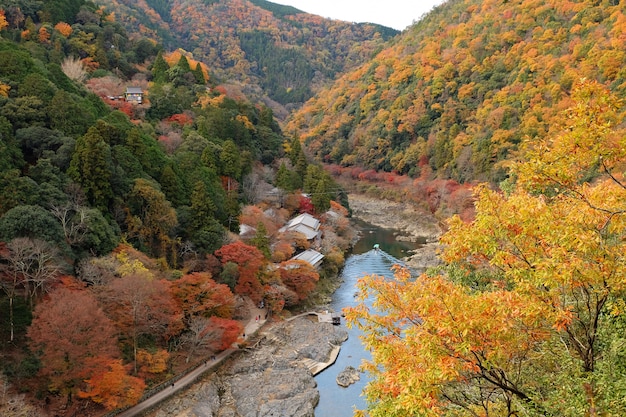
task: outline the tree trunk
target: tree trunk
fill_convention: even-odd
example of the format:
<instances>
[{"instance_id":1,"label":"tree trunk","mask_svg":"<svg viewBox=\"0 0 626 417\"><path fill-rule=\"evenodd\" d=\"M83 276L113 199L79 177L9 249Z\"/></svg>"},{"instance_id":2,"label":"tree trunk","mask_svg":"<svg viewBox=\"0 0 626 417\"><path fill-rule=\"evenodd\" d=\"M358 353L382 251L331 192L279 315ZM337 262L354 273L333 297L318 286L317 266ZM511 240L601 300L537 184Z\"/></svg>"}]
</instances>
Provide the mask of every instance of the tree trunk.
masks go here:
<instances>
[{"instance_id":1,"label":"tree trunk","mask_svg":"<svg viewBox=\"0 0 626 417\"><path fill-rule=\"evenodd\" d=\"M9 300L9 308L10 312L9 312L10 332L10 342L12 343L14 340L14 318L13 303L14 297L10 295Z\"/></svg>"}]
</instances>

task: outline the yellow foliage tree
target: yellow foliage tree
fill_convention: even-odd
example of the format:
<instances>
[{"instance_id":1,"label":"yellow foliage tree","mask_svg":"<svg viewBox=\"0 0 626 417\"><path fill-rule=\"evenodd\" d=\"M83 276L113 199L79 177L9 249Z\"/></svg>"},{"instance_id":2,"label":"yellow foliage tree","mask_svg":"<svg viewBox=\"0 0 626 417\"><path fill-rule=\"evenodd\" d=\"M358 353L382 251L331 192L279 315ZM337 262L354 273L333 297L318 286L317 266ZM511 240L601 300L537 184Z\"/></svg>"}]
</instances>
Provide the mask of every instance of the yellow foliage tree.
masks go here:
<instances>
[{"instance_id":1,"label":"yellow foliage tree","mask_svg":"<svg viewBox=\"0 0 626 417\"><path fill-rule=\"evenodd\" d=\"M372 351L372 361L365 366L374 376L366 390L371 416L592 415L605 411L613 416L626 413L622 387L626 381L626 373L620 359L624 353L622 334L626 288L626 185L622 173L626 163L626 134L620 126L619 101L598 83L582 81L574 90L572 107L562 113L547 136L526 143L525 158L512 168L516 182L496 191L486 186L477 187L476 218L469 224L454 216L442 241L445 245L443 257L448 266L446 276L412 278L407 270L396 270L396 280L388 281L375 277L365 277L360 284L362 297L375 296L373 310L363 304L346 312L349 322L363 328L366 347Z\"/></svg>"},{"instance_id":2,"label":"yellow foliage tree","mask_svg":"<svg viewBox=\"0 0 626 417\"><path fill-rule=\"evenodd\" d=\"M8 22L6 18L5 11L1 9L0 10L0 31L4 30L7 26L8 28Z\"/></svg>"},{"instance_id":3,"label":"yellow foliage tree","mask_svg":"<svg viewBox=\"0 0 626 417\"><path fill-rule=\"evenodd\" d=\"M0 82L0 96L7 97L8 97L11 87L8 85Z\"/></svg>"}]
</instances>

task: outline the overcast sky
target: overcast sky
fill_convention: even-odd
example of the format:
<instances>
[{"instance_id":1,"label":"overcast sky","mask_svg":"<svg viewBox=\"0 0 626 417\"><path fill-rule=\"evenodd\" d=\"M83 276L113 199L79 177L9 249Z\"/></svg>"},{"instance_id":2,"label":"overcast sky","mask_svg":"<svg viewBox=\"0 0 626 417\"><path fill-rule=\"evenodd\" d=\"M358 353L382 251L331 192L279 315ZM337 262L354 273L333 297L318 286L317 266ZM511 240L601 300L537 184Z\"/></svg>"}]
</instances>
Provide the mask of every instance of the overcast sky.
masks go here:
<instances>
[{"instance_id":1,"label":"overcast sky","mask_svg":"<svg viewBox=\"0 0 626 417\"><path fill-rule=\"evenodd\" d=\"M441 4L445 0L269 0L275 3L289 5L308 13L319 15L326 18L338 19L353 22L368 22L380 24L400 30L404 29L430 10L435 6Z\"/></svg>"}]
</instances>

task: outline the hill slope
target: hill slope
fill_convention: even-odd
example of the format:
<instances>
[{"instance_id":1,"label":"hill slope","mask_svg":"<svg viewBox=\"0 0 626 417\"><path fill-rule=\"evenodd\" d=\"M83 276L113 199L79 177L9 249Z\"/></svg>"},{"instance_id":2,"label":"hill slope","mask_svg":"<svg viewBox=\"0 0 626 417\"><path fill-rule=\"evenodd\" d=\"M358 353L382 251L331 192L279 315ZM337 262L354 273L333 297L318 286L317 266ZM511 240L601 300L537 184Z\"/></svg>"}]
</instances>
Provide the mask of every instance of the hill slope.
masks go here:
<instances>
[{"instance_id":1,"label":"hill slope","mask_svg":"<svg viewBox=\"0 0 626 417\"><path fill-rule=\"evenodd\" d=\"M98 2L116 13L116 18L131 32L150 37L172 49L181 47L193 53L195 58L208 64L219 81L239 82L247 95L255 98L270 97L277 115L286 116L285 108L290 109L305 101L338 74L365 62L376 52L380 50L387 39L397 34L396 30L373 24L359 24L327 19L304 13L294 8L260 0L236 0L218 1L196 0L141 0L137 1L115 0L98 0Z\"/></svg>"},{"instance_id":2,"label":"hill slope","mask_svg":"<svg viewBox=\"0 0 626 417\"><path fill-rule=\"evenodd\" d=\"M313 154L321 160L346 166L359 165L369 168L419 176L427 164L441 177L449 177L462 182L477 179L497 182L506 175L506 161L513 156L522 138L540 135L549 129L552 116L565 106L572 86L579 78L596 79L623 97L626 84L626 20L624 4L617 1L497 0L455 0L438 7L410 29L404 32L370 62L343 76L330 88L321 92L294 115L285 130L297 132Z\"/></svg>"}]
</instances>

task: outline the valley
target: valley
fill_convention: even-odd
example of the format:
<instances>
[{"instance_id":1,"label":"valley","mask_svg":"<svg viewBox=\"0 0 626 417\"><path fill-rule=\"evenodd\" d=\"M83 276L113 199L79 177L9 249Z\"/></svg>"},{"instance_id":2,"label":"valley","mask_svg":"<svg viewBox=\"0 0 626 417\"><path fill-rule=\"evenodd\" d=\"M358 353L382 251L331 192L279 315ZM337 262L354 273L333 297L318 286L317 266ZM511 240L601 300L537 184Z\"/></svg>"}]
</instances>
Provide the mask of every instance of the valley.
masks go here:
<instances>
[{"instance_id":1,"label":"valley","mask_svg":"<svg viewBox=\"0 0 626 417\"><path fill-rule=\"evenodd\" d=\"M345 267L361 261L384 273L351 278L344 318L362 338L372 361L364 366L362 417L465 416L626 415L624 329L626 325L626 106L626 7L618 0L448 0L401 32L378 25L331 20L263 0L4 0L0 6L0 413L7 417L113 417L155 390L170 387L186 370L241 344L243 353L201 382L202 390L169 402L165 413L238 416L277 412L286 415L310 415L319 401L314 379L296 364L306 360L324 362L332 345L346 339L340 328L274 320L330 304ZM357 224L394 230L388 241L369 243L399 250L407 268L391 268L358 245ZM252 310L265 310L273 323L253 341L244 337Z\"/></svg>"}]
</instances>

